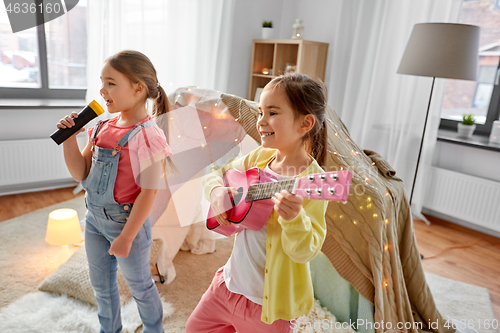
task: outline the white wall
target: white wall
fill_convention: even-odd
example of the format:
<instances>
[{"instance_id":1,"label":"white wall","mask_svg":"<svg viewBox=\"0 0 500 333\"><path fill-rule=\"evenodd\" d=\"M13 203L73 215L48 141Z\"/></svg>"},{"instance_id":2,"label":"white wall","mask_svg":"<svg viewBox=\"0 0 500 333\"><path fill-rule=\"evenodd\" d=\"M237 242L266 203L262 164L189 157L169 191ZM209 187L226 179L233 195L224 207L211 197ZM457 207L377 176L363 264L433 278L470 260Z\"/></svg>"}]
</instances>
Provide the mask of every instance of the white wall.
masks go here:
<instances>
[{"instance_id":1,"label":"white wall","mask_svg":"<svg viewBox=\"0 0 500 333\"><path fill-rule=\"evenodd\" d=\"M283 15L281 21L280 38L287 39L291 38L292 34L292 26L297 18L302 20L304 28L303 39L320 42L329 43L328 54L328 58L325 76L325 83L328 88L330 82L331 64L332 55L335 49L335 36L336 32L334 28L336 25L331 22L341 19L341 15L340 1L334 0L295 0L287 4L288 10L283 10ZM295 8L292 8L292 2Z\"/></svg>"},{"instance_id":2,"label":"white wall","mask_svg":"<svg viewBox=\"0 0 500 333\"><path fill-rule=\"evenodd\" d=\"M232 55L231 55L228 85L227 93L246 98L247 96L249 75L250 71L250 62L252 43L252 39L261 39L262 21L272 21L275 35L275 37L280 36L280 28L282 11L284 3L288 4L288 0L254 0L250 1L244 0L236 0L233 26L228 28L233 30L232 43ZM295 0L289 1L294 2Z\"/></svg>"},{"instance_id":3,"label":"white wall","mask_svg":"<svg viewBox=\"0 0 500 333\"><path fill-rule=\"evenodd\" d=\"M42 108L38 109L34 108L23 109L19 108L14 108L10 109L4 108L0 109L0 141L9 140L40 139L48 138L56 129L56 125L59 120L72 112L78 112L83 108L79 107L75 107L73 108ZM82 106L84 103L82 100Z\"/></svg>"}]
</instances>

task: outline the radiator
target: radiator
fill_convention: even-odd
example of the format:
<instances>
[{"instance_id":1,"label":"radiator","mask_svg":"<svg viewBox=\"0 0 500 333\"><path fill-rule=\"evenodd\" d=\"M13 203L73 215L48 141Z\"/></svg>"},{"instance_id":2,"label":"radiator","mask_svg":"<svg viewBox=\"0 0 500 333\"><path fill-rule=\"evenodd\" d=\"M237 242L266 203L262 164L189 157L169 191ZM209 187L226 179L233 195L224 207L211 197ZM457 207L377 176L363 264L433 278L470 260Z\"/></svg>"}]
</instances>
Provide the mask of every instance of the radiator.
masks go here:
<instances>
[{"instance_id":1,"label":"radiator","mask_svg":"<svg viewBox=\"0 0 500 333\"><path fill-rule=\"evenodd\" d=\"M0 141L0 195L62 187L76 184L65 165L62 146L58 146L51 138L45 139L19 140L4 141ZM80 146L84 145L86 138L83 136L77 138Z\"/></svg>"},{"instance_id":2,"label":"radiator","mask_svg":"<svg viewBox=\"0 0 500 333\"><path fill-rule=\"evenodd\" d=\"M491 230L500 232L500 182L493 181L440 168L433 167L430 172L428 181L427 194L424 200L424 207L433 211Z\"/></svg>"}]
</instances>

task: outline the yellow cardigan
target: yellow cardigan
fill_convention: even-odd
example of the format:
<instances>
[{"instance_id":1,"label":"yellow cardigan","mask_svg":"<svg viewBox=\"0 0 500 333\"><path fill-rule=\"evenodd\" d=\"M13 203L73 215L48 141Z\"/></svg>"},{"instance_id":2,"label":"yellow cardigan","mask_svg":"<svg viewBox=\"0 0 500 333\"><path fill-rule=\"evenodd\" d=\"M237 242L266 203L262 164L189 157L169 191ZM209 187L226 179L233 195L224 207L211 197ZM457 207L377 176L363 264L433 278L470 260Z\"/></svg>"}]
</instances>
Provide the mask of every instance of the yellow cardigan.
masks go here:
<instances>
[{"instance_id":1,"label":"yellow cardigan","mask_svg":"<svg viewBox=\"0 0 500 333\"><path fill-rule=\"evenodd\" d=\"M261 320L266 323L270 324L278 319L291 320L310 312L314 301L313 290L309 267L309 263L320 251L326 236L325 214L328 202L326 201L304 199L301 211L294 219L288 221L284 220L273 210L267 224L266 255L265 276L263 302ZM222 175L228 168L234 168L243 171L256 166L263 169L276 154L276 150L259 147L247 155L206 176L203 182L205 196L209 201L211 192L215 187L223 186ZM324 172L315 160L311 157L312 163L296 177L303 177L309 174Z\"/></svg>"}]
</instances>

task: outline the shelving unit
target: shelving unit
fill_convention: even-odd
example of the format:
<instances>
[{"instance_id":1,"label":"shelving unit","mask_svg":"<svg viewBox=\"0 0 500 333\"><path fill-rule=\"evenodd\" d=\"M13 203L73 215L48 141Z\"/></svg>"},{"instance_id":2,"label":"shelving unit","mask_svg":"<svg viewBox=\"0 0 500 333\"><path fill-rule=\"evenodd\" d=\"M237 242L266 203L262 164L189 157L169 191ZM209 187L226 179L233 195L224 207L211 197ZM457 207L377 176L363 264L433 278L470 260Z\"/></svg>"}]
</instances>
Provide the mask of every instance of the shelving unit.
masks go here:
<instances>
[{"instance_id":1,"label":"shelving unit","mask_svg":"<svg viewBox=\"0 0 500 333\"><path fill-rule=\"evenodd\" d=\"M257 88L262 88L275 77L284 74L288 65L295 66L295 71L323 81L325 77L326 63L329 43L324 43L304 40L286 39L277 39L271 40L261 39L253 40L251 60L248 99L254 100ZM264 74L265 69L270 70L269 74Z\"/></svg>"}]
</instances>

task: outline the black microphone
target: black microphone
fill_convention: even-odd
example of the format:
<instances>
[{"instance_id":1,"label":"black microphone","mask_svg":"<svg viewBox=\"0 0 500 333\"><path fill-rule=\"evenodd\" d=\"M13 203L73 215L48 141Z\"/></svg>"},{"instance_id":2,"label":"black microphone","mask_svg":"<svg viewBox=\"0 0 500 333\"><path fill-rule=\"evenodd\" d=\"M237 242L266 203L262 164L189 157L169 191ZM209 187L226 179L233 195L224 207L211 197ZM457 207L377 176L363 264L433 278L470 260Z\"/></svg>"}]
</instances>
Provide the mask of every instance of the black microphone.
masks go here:
<instances>
[{"instance_id":1,"label":"black microphone","mask_svg":"<svg viewBox=\"0 0 500 333\"><path fill-rule=\"evenodd\" d=\"M73 119L75 123L74 127L61 128L55 131L50 137L59 145L88 123L95 118L105 112L104 111L103 108L94 100L78 113L78 117Z\"/></svg>"}]
</instances>

